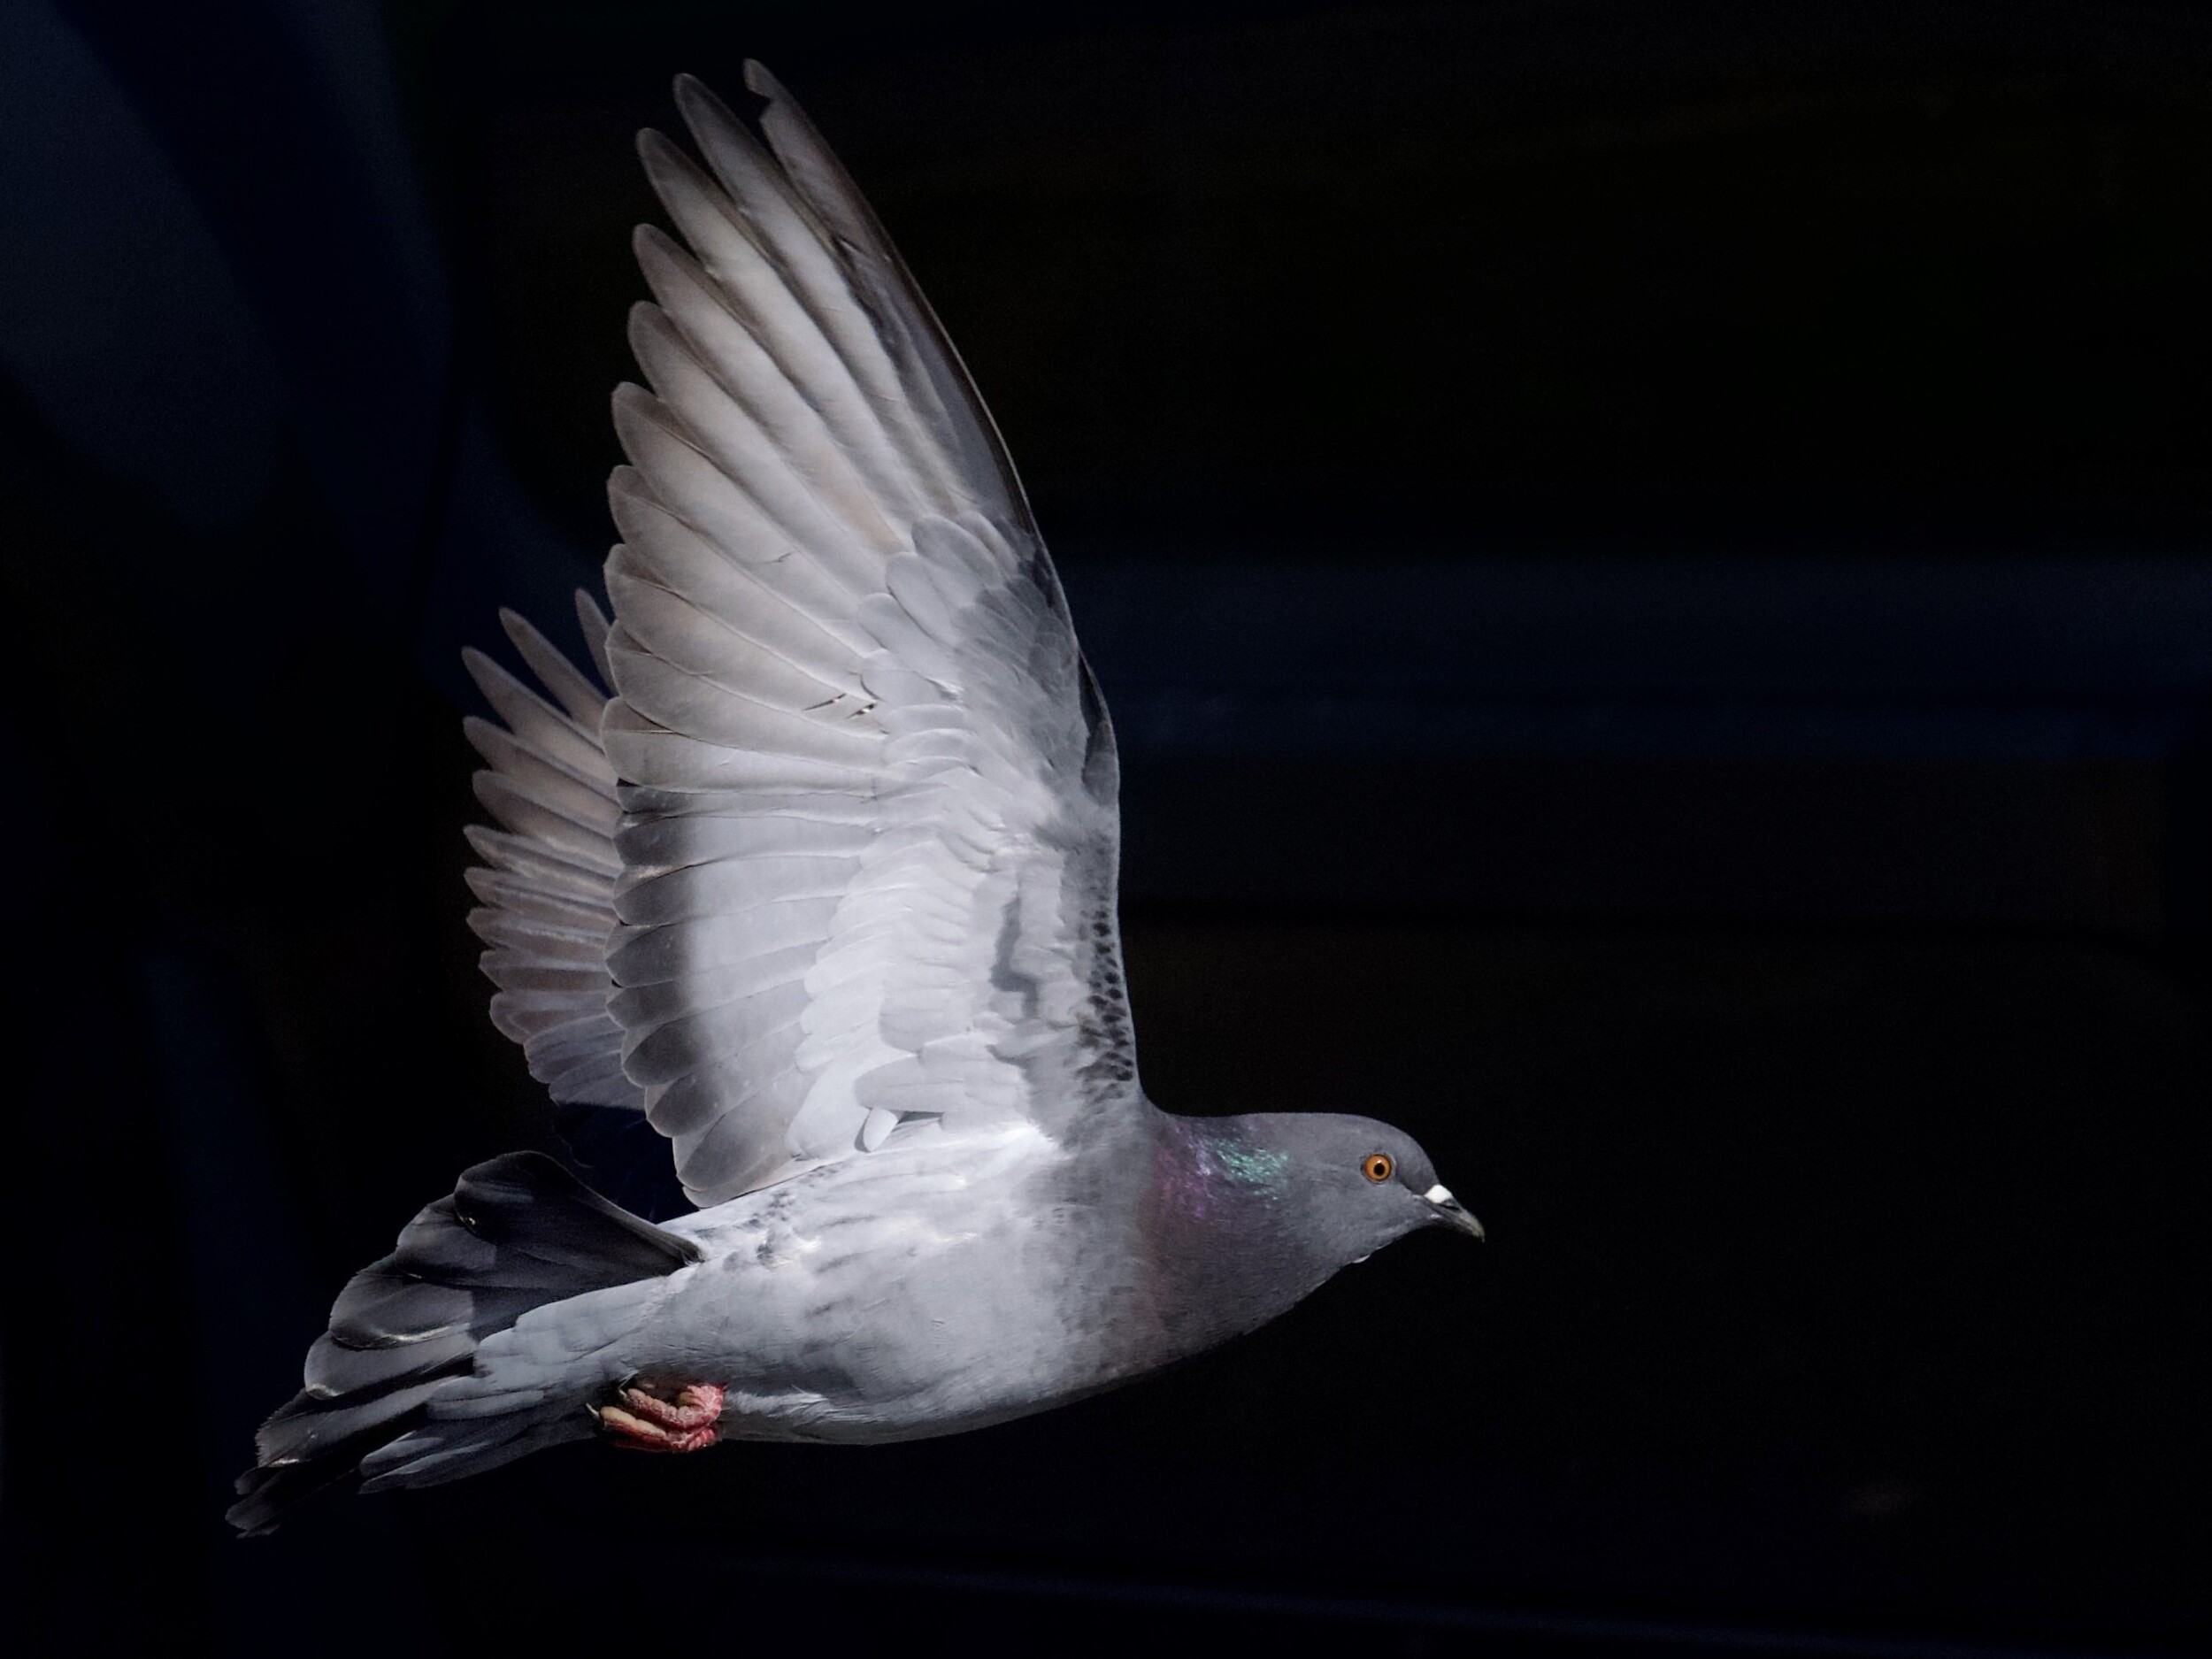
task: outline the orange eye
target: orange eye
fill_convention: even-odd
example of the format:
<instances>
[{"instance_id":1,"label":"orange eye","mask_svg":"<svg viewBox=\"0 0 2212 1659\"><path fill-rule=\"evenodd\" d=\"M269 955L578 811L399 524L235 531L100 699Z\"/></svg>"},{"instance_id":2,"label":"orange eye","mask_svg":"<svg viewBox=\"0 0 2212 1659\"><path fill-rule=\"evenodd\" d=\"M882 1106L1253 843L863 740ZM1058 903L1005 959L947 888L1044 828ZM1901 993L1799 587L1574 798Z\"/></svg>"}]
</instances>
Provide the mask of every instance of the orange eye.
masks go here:
<instances>
[{"instance_id":1,"label":"orange eye","mask_svg":"<svg viewBox=\"0 0 2212 1659\"><path fill-rule=\"evenodd\" d=\"M1394 1171L1394 1163L1389 1156L1380 1153L1374 1153L1367 1156L1363 1161L1361 1166L1363 1172L1371 1182L1379 1184L1388 1180Z\"/></svg>"}]
</instances>

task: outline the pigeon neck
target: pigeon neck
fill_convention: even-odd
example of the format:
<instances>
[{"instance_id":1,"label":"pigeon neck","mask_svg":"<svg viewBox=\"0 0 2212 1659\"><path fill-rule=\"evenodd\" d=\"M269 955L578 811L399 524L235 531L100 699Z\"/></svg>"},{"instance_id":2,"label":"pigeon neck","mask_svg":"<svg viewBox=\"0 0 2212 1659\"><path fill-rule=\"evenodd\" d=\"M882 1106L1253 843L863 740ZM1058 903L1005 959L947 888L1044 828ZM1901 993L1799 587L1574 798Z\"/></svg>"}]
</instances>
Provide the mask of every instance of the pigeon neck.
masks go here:
<instances>
[{"instance_id":1,"label":"pigeon neck","mask_svg":"<svg viewBox=\"0 0 2212 1659\"><path fill-rule=\"evenodd\" d=\"M1301 1301L1343 1263L1317 1256L1311 1230L1302 1225L1302 1187L1287 1153L1255 1141L1237 1119L1190 1118L1161 1114L1146 1232L1154 1245L1152 1262L1162 1317L1180 1347L1187 1339L1192 1350L1257 1327Z\"/></svg>"}]
</instances>

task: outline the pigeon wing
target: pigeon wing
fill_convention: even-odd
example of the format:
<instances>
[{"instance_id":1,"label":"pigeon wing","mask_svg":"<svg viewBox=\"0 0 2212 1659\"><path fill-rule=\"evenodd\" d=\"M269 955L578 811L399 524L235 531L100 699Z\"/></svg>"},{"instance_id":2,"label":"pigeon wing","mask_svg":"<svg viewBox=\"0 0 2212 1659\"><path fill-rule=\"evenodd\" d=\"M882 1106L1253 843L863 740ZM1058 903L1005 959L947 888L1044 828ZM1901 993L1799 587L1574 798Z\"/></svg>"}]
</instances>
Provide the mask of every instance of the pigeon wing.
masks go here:
<instances>
[{"instance_id":1,"label":"pigeon wing","mask_svg":"<svg viewBox=\"0 0 2212 1659\"><path fill-rule=\"evenodd\" d=\"M606 568L615 619L604 652L616 690L600 732L622 788L609 1010L622 1030L621 1064L695 1202L712 1204L818 1161L871 1151L902 1124L929 1123L946 1133L1025 1118L1052 1133L1139 1099L1116 919L1118 774L1111 728L1013 470L957 357L864 203L795 104L757 64L746 81L764 104L750 127L688 77L676 93L706 171L656 133L641 135L644 165L684 243L642 227L636 251L657 301L633 312L632 342L650 389L620 388L614 413L627 457L609 487L621 539Z\"/></svg>"},{"instance_id":2,"label":"pigeon wing","mask_svg":"<svg viewBox=\"0 0 2212 1659\"><path fill-rule=\"evenodd\" d=\"M486 946L480 965L498 988L490 1003L494 1025L524 1048L529 1068L559 1105L643 1109L643 1095L620 1067L620 1032L606 1008L612 987L605 962L608 940L616 927L615 893L620 866L614 840L620 817L616 778L599 739L607 695L523 618L501 612L509 637L552 702L477 651L464 652L465 664L498 718L467 718L464 731L486 764L474 776L475 794L500 827L472 826L466 833L480 862L466 877L479 904L468 920ZM610 624L586 595L578 595L579 618L595 660L602 653Z\"/></svg>"}]
</instances>

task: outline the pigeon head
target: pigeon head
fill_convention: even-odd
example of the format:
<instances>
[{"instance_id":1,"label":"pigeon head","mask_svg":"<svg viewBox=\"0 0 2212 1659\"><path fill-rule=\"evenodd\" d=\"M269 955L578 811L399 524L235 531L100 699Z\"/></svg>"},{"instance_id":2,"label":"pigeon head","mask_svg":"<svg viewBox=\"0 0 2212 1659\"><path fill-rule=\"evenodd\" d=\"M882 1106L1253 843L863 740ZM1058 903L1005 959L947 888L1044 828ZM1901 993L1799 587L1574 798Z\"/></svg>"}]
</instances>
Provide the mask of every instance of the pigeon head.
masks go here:
<instances>
[{"instance_id":1,"label":"pigeon head","mask_svg":"<svg viewBox=\"0 0 2212 1659\"><path fill-rule=\"evenodd\" d=\"M1442 1225L1481 1240L1482 1225L1438 1179L1430 1156L1405 1133L1373 1119L1337 1113L1256 1114L1239 1120L1253 1144L1282 1156L1283 1196L1325 1255L1338 1264L1350 1263L1421 1226Z\"/></svg>"},{"instance_id":2,"label":"pigeon head","mask_svg":"<svg viewBox=\"0 0 2212 1659\"><path fill-rule=\"evenodd\" d=\"M1480 1239L1480 1224L1437 1179L1431 1159L1411 1137L1388 1125L1357 1116L1316 1113L1271 1113L1207 1119L1160 1113L1155 1122L1159 1141L1147 1224L1171 1358L1254 1328L1287 1310L1336 1273L1418 1228L1440 1225Z\"/></svg>"}]
</instances>

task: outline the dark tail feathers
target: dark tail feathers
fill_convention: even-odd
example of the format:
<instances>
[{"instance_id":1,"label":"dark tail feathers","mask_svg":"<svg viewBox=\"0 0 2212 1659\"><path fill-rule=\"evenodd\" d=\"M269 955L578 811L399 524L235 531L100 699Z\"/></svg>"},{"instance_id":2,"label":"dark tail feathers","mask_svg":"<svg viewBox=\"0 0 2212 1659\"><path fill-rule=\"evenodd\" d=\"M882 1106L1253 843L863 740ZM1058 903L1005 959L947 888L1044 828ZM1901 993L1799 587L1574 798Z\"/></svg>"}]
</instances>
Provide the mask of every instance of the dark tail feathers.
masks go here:
<instances>
[{"instance_id":1,"label":"dark tail feathers","mask_svg":"<svg viewBox=\"0 0 2212 1659\"><path fill-rule=\"evenodd\" d=\"M326 1486L357 1480L361 1458L421 1422L428 1397L443 1381L468 1372L478 1344L537 1307L608 1286L666 1275L701 1259L697 1246L618 1209L542 1154L517 1152L465 1171L452 1195L425 1208L402 1233L394 1253L354 1275L334 1303L329 1330L312 1345L304 1365L304 1389L268 1419L257 1438L257 1463L235 1483L241 1495L227 1517L247 1535L269 1532L295 1503Z\"/></svg>"}]
</instances>

